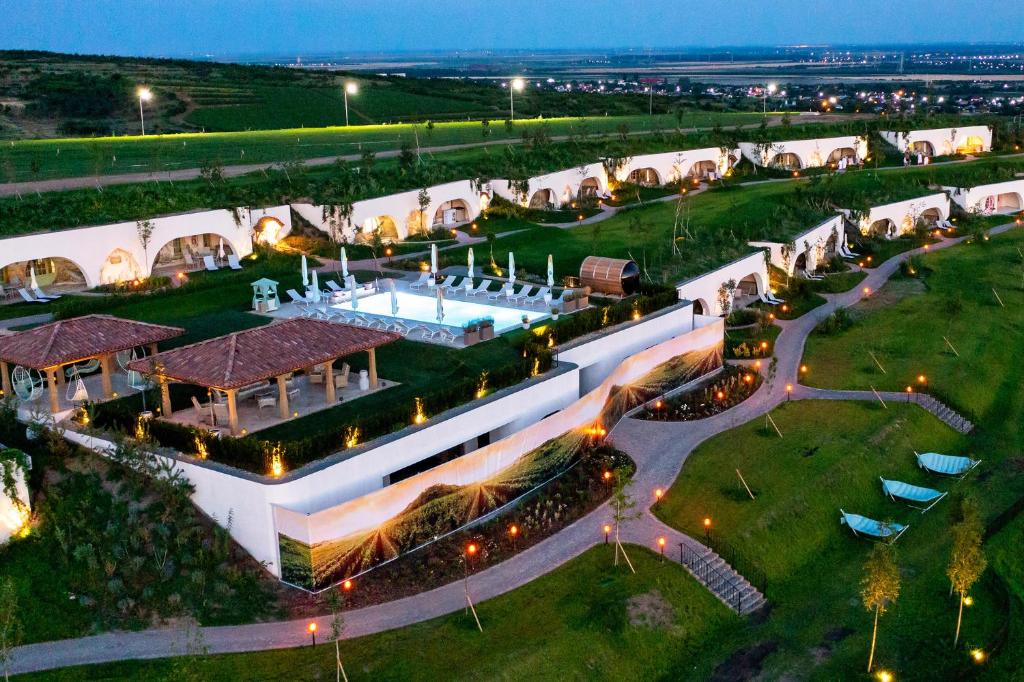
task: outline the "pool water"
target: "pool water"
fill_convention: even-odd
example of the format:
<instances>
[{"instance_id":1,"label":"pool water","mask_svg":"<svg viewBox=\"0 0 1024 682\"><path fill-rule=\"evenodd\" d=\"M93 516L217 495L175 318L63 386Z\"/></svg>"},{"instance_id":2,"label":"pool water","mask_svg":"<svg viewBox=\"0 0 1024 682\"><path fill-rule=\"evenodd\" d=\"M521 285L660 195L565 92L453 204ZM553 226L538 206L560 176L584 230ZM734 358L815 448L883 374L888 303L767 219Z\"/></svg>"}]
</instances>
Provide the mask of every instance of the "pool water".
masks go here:
<instances>
[{"instance_id":1,"label":"pool water","mask_svg":"<svg viewBox=\"0 0 1024 682\"><path fill-rule=\"evenodd\" d=\"M541 306L518 308L499 307L482 302L445 298L443 325L460 328L473 321L483 318L491 318L494 322L495 333L499 334L521 325L524 314L531 323L546 316L548 306ZM435 296L419 295L407 292L400 291L396 294L398 301L398 315L391 315L391 294L386 292L359 298L356 312L391 318L437 324L437 301ZM332 307L348 311L353 309L351 303L346 302Z\"/></svg>"}]
</instances>

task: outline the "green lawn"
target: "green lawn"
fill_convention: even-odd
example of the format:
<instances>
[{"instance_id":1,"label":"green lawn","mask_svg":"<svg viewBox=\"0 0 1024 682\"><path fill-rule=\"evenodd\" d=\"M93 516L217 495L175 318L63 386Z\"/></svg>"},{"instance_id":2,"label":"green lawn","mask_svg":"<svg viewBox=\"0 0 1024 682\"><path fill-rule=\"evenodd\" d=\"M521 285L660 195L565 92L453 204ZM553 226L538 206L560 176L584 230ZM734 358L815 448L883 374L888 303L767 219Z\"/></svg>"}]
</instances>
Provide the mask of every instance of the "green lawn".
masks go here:
<instances>
[{"instance_id":1,"label":"green lawn","mask_svg":"<svg viewBox=\"0 0 1024 682\"><path fill-rule=\"evenodd\" d=\"M608 680L673 678L704 679L710 667L702 652L710 642L732 636L744 627L739 620L677 565L639 547L629 548L638 572L634 576L624 567L613 568L611 547L599 546L543 577L508 594L476 605L484 631L478 633L471 617L461 612L398 630L343 642L341 652L349 679L401 680L474 679L593 679ZM328 645L249 654L212 656L190 661L136 661L23 676L25 682L40 680L156 679L191 674L205 680L261 679L266 680L334 679L334 646Z\"/></svg>"},{"instance_id":2,"label":"green lawn","mask_svg":"<svg viewBox=\"0 0 1024 682\"><path fill-rule=\"evenodd\" d=\"M952 503L945 501L926 515L890 501L881 494L879 476L986 497L997 484L995 477L983 483L976 477L958 485L925 476L914 464L913 450L963 451L966 440L918 407L899 402L884 409L875 403L818 402L786 403L771 413L784 437L766 429L761 418L705 441L691 456L656 512L661 519L699 538L703 533L703 519L710 516L716 533L767 574L767 595L773 606L769 617L728 641L709 647L703 654L711 660L723 660L737 650L763 643L775 643L780 648L765 660L764 679L858 679L866 666L872 620L859 601L859 579L872 543L856 538L839 523L839 508L882 520L892 519L912 526L896 545L903 578L901 597L882 619L876 661L903 680L955 679L969 664L965 650L951 651L956 615L944 571L950 543L948 514ZM986 587L974 588L975 605L966 615L963 643L969 646L990 646L1003 619L994 596ZM750 501L734 470L739 469L757 498Z\"/></svg>"}]
</instances>

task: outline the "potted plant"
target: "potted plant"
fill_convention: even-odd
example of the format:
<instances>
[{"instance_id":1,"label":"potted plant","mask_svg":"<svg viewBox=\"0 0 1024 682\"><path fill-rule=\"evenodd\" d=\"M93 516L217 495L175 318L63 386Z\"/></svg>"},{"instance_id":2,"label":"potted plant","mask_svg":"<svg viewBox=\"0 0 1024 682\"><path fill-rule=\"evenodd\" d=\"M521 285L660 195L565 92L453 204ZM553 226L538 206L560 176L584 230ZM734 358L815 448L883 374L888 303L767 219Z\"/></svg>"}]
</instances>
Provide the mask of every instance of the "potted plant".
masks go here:
<instances>
[{"instance_id":1,"label":"potted plant","mask_svg":"<svg viewBox=\"0 0 1024 682\"><path fill-rule=\"evenodd\" d=\"M581 309L586 308L589 304L589 296L591 292L590 287L584 287L577 295L577 309Z\"/></svg>"},{"instance_id":2,"label":"potted plant","mask_svg":"<svg viewBox=\"0 0 1024 682\"><path fill-rule=\"evenodd\" d=\"M558 321L560 313L560 309L556 306L552 306L550 310L551 316L554 321Z\"/></svg>"},{"instance_id":3,"label":"potted plant","mask_svg":"<svg viewBox=\"0 0 1024 682\"><path fill-rule=\"evenodd\" d=\"M479 323L475 321L470 321L463 329L463 340L465 345L469 346L477 343L481 340L480 327Z\"/></svg>"},{"instance_id":4,"label":"potted plant","mask_svg":"<svg viewBox=\"0 0 1024 682\"><path fill-rule=\"evenodd\" d=\"M489 318L485 318L479 321L479 328L480 340L483 341L489 340L494 338L494 332L493 319Z\"/></svg>"},{"instance_id":5,"label":"potted plant","mask_svg":"<svg viewBox=\"0 0 1024 682\"><path fill-rule=\"evenodd\" d=\"M563 298L563 308L564 312L569 313L575 311L577 308L577 303L574 290L570 290Z\"/></svg>"},{"instance_id":6,"label":"potted plant","mask_svg":"<svg viewBox=\"0 0 1024 682\"><path fill-rule=\"evenodd\" d=\"M530 326L530 322L528 316L524 314L521 318L522 324L522 326L524 330L528 330Z\"/></svg>"}]
</instances>

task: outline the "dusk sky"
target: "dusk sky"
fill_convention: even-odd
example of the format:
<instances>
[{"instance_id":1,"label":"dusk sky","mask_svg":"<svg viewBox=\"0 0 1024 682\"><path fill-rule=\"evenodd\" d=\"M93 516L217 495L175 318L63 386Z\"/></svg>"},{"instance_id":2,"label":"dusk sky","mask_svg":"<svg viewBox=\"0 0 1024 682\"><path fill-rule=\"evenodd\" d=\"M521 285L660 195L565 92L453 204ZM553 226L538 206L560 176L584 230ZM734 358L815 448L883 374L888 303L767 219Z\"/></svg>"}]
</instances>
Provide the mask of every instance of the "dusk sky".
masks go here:
<instances>
[{"instance_id":1,"label":"dusk sky","mask_svg":"<svg viewBox=\"0 0 1024 682\"><path fill-rule=\"evenodd\" d=\"M941 0L874 0L809 2L805 0L742 0L684 3L674 0L573 0L380 0L376 1L320 0L175 0L171 2L144 2L137 0L0 0L4 24L0 47L86 53L163 56L264 54L299 55L319 52L432 50L466 48L527 49L765 45L806 43L953 42L1021 41L1024 35L1020 0L945 1Z\"/></svg>"}]
</instances>

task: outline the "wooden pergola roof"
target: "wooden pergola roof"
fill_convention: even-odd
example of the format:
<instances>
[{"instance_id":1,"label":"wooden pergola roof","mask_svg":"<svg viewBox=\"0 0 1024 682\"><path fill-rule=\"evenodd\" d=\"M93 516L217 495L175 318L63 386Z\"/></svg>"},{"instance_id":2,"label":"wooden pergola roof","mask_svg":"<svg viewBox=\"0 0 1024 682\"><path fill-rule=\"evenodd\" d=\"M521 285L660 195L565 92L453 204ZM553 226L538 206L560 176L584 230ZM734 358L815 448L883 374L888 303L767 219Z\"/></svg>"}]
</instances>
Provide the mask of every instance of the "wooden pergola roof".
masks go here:
<instances>
[{"instance_id":1,"label":"wooden pergola roof","mask_svg":"<svg viewBox=\"0 0 1024 682\"><path fill-rule=\"evenodd\" d=\"M0 361L41 370L84 360L155 343L183 335L186 331L181 328L128 320L107 315L94 314L50 323L8 336L0 337Z\"/></svg>"},{"instance_id":2,"label":"wooden pergola roof","mask_svg":"<svg viewBox=\"0 0 1024 682\"><path fill-rule=\"evenodd\" d=\"M362 351L366 351L400 339L400 334L307 318L294 318L200 342L140 359L129 364L129 369L187 383L225 390L235 389Z\"/></svg>"}]
</instances>

